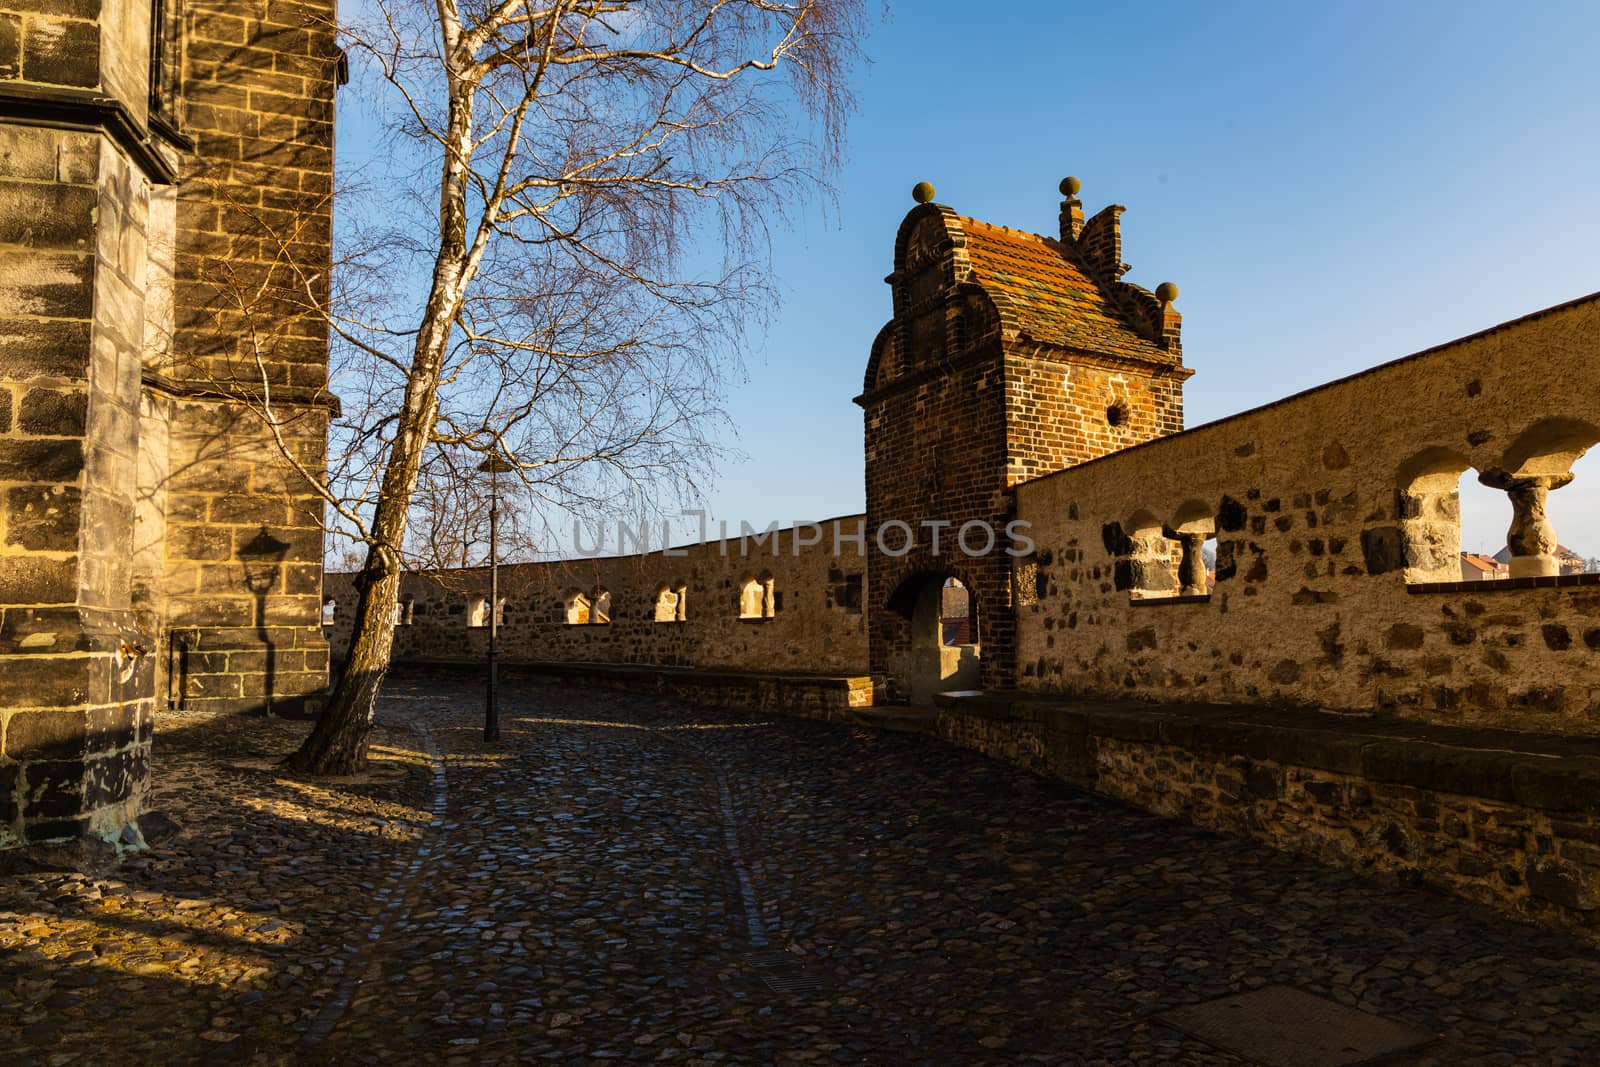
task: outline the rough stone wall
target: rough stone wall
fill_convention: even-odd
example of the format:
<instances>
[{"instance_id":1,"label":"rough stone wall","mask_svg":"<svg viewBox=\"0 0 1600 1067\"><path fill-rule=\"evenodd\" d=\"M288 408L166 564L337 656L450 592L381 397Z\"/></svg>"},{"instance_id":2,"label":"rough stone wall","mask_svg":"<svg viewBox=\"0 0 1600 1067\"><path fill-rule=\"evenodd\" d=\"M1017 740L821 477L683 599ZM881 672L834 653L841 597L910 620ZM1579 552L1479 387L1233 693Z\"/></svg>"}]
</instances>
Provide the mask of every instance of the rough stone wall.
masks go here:
<instances>
[{"instance_id":1,"label":"rough stone wall","mask_svg":"<svg viewBox=\"0 0 1600 1067\"><path fill-rule=\"evenodd\" d=\"M326 307L331 233L334 83L338 61L328 0L189 0L182 83L184 130L196 143L184 161L176 202L172 281L175 321L171 336L149 353L168 449L167 464L149 487L165 561L160 591L162 689L169 700L186 708L314 713L326 682L327 652L319 627L323 507L299 469L318 476L324 466L328 408ZM275 421L282 444L266 428Z\"/></svg>"},{"instance_id":2,"label":"rough stone wall","mask_svg":"<svg viewBox=\"0 0 1600 1067\"><path fill-rule=\"evenodd\" d=\"M1426 721L1479 723L1550 732L1600 733L1600 587L1593 576L1468 583L1436 581L1443 573L1456 577L1456 478L1481 472L1519 484L1559 484L1572 461L1600 438L1600 380L1591 372L1600 356L1600 299L1591 296L1217 423L1153 442L1018 486L1018 515L1032 522L1036 557L1018 564L1019 686L1027 690L1381 710ZM1172 582L1154 583L1142 543L1184 523L1214 526L1218 542L1215 586L1207 596L1172 597ZM1578 484L1554 492L1593 492Z\"/></svg>"},{"instance_id":3,"label":"rough stone wall","mask_svg":"<svg viewBox=\"0 0 1600 1067\"><path fill-rule=\"evenodd\" d=\"M795 552L796 530L802 543L817 537L817 531L803 527L780 531L762 543L733 539L685 547L681 557L658 553L500 567L502 622L497 636L503 662L606 663L848 675L867 674L864 604L865 560L849 541L834 555L833 526L853 537L863 520L858 514L820 523L821 539ZM482 661L488 648L487 612L473 609L489 595L489 572L483 568L438 575L412 574L404 576L393 649L396 661L449 659ZM337 659L348 649L357 596L348 575L327 576L327 594L337 605L329 635ZM592 602L602 590L610 594L610 623L567 623L570 595L580 592ZM744 584L769 580L772 591L771 617L740 618ZM658 594L684 592L682 620L675 619L677 603L658 613Z\"/></svg>"},{"instance_id":4,"label":"rough stone wall","mask_svg":"<svg viewBox=\"0 0 1600 1067\"><path fill-rule=\"evenodd\" d=\"M1095 755L1098 789L1158 814L1262 840L1276 847L1312 856L1328 864L1359 870L1418 876L1441 889L1512 912L1590 926L1600 904L1600 820L1589 814L1552 812L1395 783L1374 783L1359 777L1240 757L1217 759L1170 746L1102 740Z\"/></svg>"},{"instance_id":5,"label":"rough stone wall","mask_svg":"<svg viewBox=\"0 0 1600 1067\"><path fill-rule=\"evenodd\" d=\"M1063 730L1049 720L949 713L939 716L939 733L947 740L1038 773L1071 781L1164 816L1249 837L1338 866L1416 878L1439 888L1516 914L1592 929L1600 928L1600 818L1580 790L1594 778L1577 778L1550 791L1563 805L1554 809L1293 764L1282 760L1187 748L1179 745Z\"/></svg>"}]
</instances>

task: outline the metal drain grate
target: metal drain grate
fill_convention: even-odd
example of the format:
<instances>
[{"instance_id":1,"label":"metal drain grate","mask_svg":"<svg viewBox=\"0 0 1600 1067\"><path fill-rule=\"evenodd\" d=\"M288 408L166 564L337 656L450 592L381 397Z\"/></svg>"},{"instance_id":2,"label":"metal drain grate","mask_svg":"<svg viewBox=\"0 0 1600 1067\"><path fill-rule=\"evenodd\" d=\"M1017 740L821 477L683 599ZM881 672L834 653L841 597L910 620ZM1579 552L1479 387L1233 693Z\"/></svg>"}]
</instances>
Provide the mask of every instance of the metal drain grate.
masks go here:
<instances>
[{"instance_id":1,"label":"metal drain grate","mask_svg":"<svg viewBox=\"0 0 1600 1067\"><path fill-rule=\"evenodd\" d=\"M794 974L792 975L773 975L765 977L763 981L771 991L782 993L802 993L817 992L823 989L823 980L815 975Z\"/></svg>"}]
</instances>

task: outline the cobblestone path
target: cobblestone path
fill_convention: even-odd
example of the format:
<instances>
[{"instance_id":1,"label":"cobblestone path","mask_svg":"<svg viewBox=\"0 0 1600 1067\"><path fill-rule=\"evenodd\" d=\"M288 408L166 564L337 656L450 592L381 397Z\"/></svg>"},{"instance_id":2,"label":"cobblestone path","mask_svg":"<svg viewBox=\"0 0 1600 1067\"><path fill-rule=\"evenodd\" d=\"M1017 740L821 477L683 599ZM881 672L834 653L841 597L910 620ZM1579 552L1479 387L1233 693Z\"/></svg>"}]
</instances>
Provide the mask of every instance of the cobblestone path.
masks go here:
<instances>
[{"instance_id":1,"label":"cobblestone path","mask_svg":"<svg viewBox=\"0 0 1600 1067\"><path fill-rule=\"evenodd\" d=\"M0 1043L6 1063L951 1063L1245 1063L1156 1021L1161 1012L1268 985L1287 984L1441 1035L1438 1043L1384 1063L1600 1063L1600 947L1450 899L1319 867L1262 847L1173 824L927 739L555 687L511 686L504 696L502 742L482 744L478 686L400 678L388 686L369 778L307 785L272 770L305 728L294 723L168 715L157 728L158 808L181 823L177 836L101 877L45 873L0 875Z\"/></svg>"}]
</instances>

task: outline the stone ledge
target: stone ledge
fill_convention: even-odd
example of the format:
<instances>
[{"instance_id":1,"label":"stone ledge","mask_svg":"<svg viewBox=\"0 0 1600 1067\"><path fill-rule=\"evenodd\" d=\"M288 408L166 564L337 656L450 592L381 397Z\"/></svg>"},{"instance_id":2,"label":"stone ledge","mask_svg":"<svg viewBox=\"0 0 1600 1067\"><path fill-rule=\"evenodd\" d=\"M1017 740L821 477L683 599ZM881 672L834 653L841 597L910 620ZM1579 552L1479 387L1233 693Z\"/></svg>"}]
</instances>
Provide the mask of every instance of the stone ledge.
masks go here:
<instances>
[{"instance_id":1,"label":"stone ledge","mask_svg":"<svg viewBox=\"0 0 1600 1067\"><path fill-rule=\"evenodd\" d=\"M870 706L883 685L873 676L793 672L780 673L717 668L589 662L501 662L498 669L502 680L528 675L614 686L632 690L669 691L721 706L755 705L778 710L786 700L795 699L797 713L807 710L846 713L849 709ZM483 670L483 660L408 659L394 663L395 671L441 671Z\"/></svg>"},{"instance_id":2,"label":"stone ledge","mask_svg":"<svg viewBox=\"0 0 1600 1067\"><path fill-rule=\"evenodd\" d=\"M1600 572L1564 575L1481 580L1416 583L1407 586L1407 593L1415 595L1445 593L1494 593L1553 588L1600 587Z\"/></svg>"},{"instance_id":3,"label":"stone ledge","mask_svg":"<svg viewBox=\"0 0 1600 1067\"><path fill-rule=\"evenodd\" d=\"M84 131L100 131L112 140L154 185L175 185L179 177L177 165L152 140L141 122L120 99L89 89L49 85L9 84L0 89L0 118L38 125Z\"/></svg>"},{"instance_id":4,"label":"stone ledge","mask_svg":"<svg viewBox=\"0 0 1600 1067\"><path fill-rule=\"evenodd\" d=\"M1369 781L1510 803L1545 811L1600 813L1600 738L1438 726L1373 717L1345 716L1316 711L1201 704L1159 705L1083 701L1019 693L994 692L963 696L936 696L941 714L1045 727L1056 736L1170 745L1196 753L1237 756L1353 776Z\"/></svg>"},{"instance_id":5,"label":"stone ledge","mask_svg":"<svg viewBox=\"0 0 1600 1067\"><path fill-rule=\"evenodd\" d=\"M498 662L501 675L523 673L574 676L612 675L618 677L661 678L716 683L743 683L755 681L789 681L806 684L836 683L841 686L857 687L872 680L869 676L832 674L821 672L775 672L722 668L604 662L572 661L547 662L509 661L503 658ZM485 665L482 659L434 659L408 658L394 661L397 669L446 669L477 668Z\"/></svg>"},{"instance_id":6,"label":"stone ledge","mask_svg":"<svg viewBox=\"0 0 1600 1067\"><path fill-rule=\"evenodd\" d=\"M1163 606L1209 604L1212 598L1210 594L1193 594L1195 595L1155 596L1138 597L1130 600L1130 606L1137 608Z\"/></svg>"}]
</instances>

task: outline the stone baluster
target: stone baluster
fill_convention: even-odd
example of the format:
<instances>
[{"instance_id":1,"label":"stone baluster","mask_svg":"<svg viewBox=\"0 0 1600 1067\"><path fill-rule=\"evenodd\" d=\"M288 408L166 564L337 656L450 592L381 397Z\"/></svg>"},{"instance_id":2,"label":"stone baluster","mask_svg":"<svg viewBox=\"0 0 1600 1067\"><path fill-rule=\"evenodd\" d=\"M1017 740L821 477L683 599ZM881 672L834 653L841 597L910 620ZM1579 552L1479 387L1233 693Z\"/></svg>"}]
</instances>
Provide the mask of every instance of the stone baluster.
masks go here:
<instances>
[{"instance_id":1,"label":"stone baluster","mask_svg":"<svg viewBox=\"0 0 1600 1067\"><path fill-rule=\"evenodd\" d=\"M1574 476L1570 473L1517 477L1499 470L1489 470L1480 475L1479 482L1506 492L1513 507L1513 518L1507 534L1507 544L1511 554L1509 568L1510 578L1552 576L1559 574L1559 563L1554 553L1558 543L1556 532L1548 518L1546 509L1549 492L1569 484Z\"/></svg>"},{"instance_id":2,"label":"stone baluster","mask_svg":"<svg viewBox=\"0 0 1600 1067\"><path fill-rule=\"evenodd\" d=\"M1179 570L1180 596L1203 596L1209 593L1206 567L1203 555L1203 547L1208 536L1204 531L1192 532L1180 532L1177 537L1181 548Z\"/></svg>"}]
</instances>

